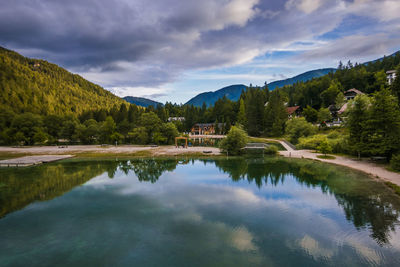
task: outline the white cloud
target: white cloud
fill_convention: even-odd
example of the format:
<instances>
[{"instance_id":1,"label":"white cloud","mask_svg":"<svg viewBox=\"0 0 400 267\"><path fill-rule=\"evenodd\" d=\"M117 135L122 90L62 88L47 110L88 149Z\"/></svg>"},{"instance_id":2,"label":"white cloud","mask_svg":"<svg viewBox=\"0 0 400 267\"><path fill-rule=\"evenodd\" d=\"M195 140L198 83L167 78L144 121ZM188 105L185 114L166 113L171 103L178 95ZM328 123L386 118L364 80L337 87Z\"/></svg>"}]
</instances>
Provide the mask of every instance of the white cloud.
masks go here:
<instances>
[{"instance_id":1,"label":"white cloud","mask_svg":"<svg viewBox=\"0 0 400 267\"><path fill-rule=\"evenodd\" d=\"M125 88L129 92L144 95L163 94L188 71L210 70L250 63L259 56L274 51L303 53L302 71L318 63L323 66L327 58L336 62L342 58L360 59L385 54L395 48L399 41L396 37L400 29L400 0L289 0L285 2L269 0L164 0L160 1L130 0L103 1L99 0L71 0L67 2L44 0L38 4L32 1L7 1L0 10L0 43L23 53L28 56L38 56L62 65L107 88ZM342 26L342 22L352 15L370 18L374 21L356 30L349 28L336 40L321 40L321 36ZM247 71L242 78L257 79L260 72ZM274 59L266 59L265 65L282 64ZM265 69L266 80L277 71ZM226 80L228 85L231 77L219 77ZM300 66L292 64L297 73Z\"/></svg>"},{"instance_id":2,"label":"white cloud","mask_svg":"<svg viewBox=\"0 0 400 267\"><path fill-rule=\"evenodd\" d=\"M400 8L400 1L396 0L382 0L378 1L370 0L354 0L353 3L348 4L348 12L363 16L374 17L380 20L385 22L393 20L399 20Z\"/></svg>"},{"instance_id":3,"label":"white cloud","mask_svg":"<svg viewBox=\"0 0 400 267\"><path fill-rule=\"evenodd\" d=\"M341 60L350 60L360 62L366 58L375 59L394 49L398 48L400 44L400 38L398 37L392 38L386 34L367 35L360 35L346 36L342 38L334 40L326 44L309 51L307 51L299 56L297 58L303 61L316 59L320 61L331 59L336 61Z\"/></svg>"},{"instance_id":4,"label":"white cloud","mask_svg":"<svg viewBox=\"0 0 400 267\"><path fill-rule=\"evenodd\" d=\"M322 5L323 1L321 0L290 0L286 3L285 7L288 9L295 7L303 12L307 14L309 14L313 12L319 8Z\"/></svg>"}]
</instances>

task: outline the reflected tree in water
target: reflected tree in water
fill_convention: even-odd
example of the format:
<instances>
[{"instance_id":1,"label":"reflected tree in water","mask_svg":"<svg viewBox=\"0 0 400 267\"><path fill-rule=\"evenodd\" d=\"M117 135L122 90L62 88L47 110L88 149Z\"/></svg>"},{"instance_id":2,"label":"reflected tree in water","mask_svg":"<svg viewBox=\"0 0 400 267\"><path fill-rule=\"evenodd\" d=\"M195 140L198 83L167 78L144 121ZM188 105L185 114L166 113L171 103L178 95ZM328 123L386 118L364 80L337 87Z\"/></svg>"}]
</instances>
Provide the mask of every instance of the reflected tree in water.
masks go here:
<instances>
[{"instance_id":1,"label":"reflected tree in water","mask_svg":"<svg viewBox=\"0 0 400 267\"><path fill-rule=\"evenodd\" d=\"M299 183L308 187L315 188L319 187L324 194L332 194L343 209L346 215L347 220L351 221L357 229L365 228L371 230L371 236L381 245L388 243L390 233L395 230L395 225L399 223L400 207L400 199L390 191L381 183L368 178L363 178L369 180L361 182L356 178L350 179L345 169L341 170L336 167L321 163L302 160L278 158L258 158L254 159L250 158L239 158L227 160L215 160L215 165L222 171L230 176L233 181L246 180L251 183L254 182L259 188L268 184L276 186L280 183L284 183L285 177L289 175L294 177Z\"/></svg>"},{"instance_id":2,"label":"reflected tree in water","mask_svg":"<svg viewBox=\"0 0 400 267\"><path fill-rule=\"evenodd\" d=\"M44 165L24 168L2 169L0 171L1 182L0 191L0 217L1 217L11 212L22 208L35 201L40 201L49 200L59 196L79 185L83 184L92 178L99 175L109 170L115 170L120 162L109 161L105 162L93 161L87 162L69 162L48 164Z\"/></svg>"},{"instance_id":3,"label":"reflected tree in water","mask_svg":"<svg viewBox=\"0 0 400 267\"><path fill-rule=\"evenodd\" d=\"M130 163L131 168L135 173L139 180L140 181L144 181L148 182L155 183L163 173L167 171L171 171L175 170L178 163L178 160L135 160Z\"/></svg>"}]
</instances>

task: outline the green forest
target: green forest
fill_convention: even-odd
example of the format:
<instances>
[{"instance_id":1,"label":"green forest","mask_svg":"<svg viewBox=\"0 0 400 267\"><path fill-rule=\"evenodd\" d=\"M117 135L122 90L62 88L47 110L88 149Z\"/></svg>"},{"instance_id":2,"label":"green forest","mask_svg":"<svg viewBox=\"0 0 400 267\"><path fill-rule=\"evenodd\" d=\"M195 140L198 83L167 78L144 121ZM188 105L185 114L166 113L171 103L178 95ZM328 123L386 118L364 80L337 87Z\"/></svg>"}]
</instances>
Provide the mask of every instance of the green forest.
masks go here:
<instances>
[{"instance_id":1,"label":"green forest","mask_svg":"<svg viewBox=\"0 0 400 267\"><path fill-rule=\"evenodd\" d=\"M17 113L29 112L42 115L57 114L55 115L74 114L79 114L89 109L111 108L115 104L119 104L124 103L124 101L103 88L88 81L78 75L73 74L58 66L43 60L31 59L22 56L15 52L0 47L0 107L6 108L10 111Z\"/></svg>"},{"instance_id":2,"label":"green forest","mask_svg":"<svg viewBox=\"0 0 400 267\"><path fill-rule=\"evenodd\" d=\"M61 142L91 144L117 143L122 144L172 144L176 136L189 131L195 123L222 123L223 127L217 129L217 134L226 134L233 124L243 129L251 136L284 137L299 148L318 149L323 150L327 153L342 153L361 156L382 156L389 160L400 152L400 111L399 107L400 87L400 79L396 79L390 86L387 81L386 70L396 70L400 73L400 53L364 64L340 63L336 71L324 76L305 82L300 82L270 91L267 86L249 86L242 93L238 101L232 101L224 97L215 102L213 106L196 107L192 105L180 105L171 103L143 108L126 102L100 87L55 65L42 60L29 59L9 50L0 49L0 86L1 90L0 145L13 145L56 144ZM354 88L364 93L345 103L344 91ZM289 116L287 108L292 106L300 106L302 111L300 116ZM184 121L167 122L169 117L185 117ZM347 111L341 114L331 111L339 109L347 104ZM334 120L343 122L333 127L328 127L329 123Z\"/></svg>"}]
</instances>

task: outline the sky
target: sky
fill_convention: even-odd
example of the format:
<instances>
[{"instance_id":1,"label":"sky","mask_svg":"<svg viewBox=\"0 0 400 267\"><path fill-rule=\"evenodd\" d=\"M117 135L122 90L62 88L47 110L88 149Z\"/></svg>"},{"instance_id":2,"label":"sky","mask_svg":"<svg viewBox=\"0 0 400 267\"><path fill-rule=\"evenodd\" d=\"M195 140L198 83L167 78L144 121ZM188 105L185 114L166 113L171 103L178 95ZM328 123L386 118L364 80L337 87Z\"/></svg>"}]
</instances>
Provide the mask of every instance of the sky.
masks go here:
<instances>
[{"instance_id":1,"label":"sky","mask_svg":"<svg viewBox=\"0 0 400 267\"><path fill-rule=\"evenodd\" d=\"M163 102L184 103L199 93L216 90L232 84L259 85L291 77L309 70L337 66L339 61L366 62L400 50L400 0L160 0L0 0L0 46L16 51L25 56L44 59L57 64L111 91L119 96L140 96Z\"/></svg>"}]
</instances>

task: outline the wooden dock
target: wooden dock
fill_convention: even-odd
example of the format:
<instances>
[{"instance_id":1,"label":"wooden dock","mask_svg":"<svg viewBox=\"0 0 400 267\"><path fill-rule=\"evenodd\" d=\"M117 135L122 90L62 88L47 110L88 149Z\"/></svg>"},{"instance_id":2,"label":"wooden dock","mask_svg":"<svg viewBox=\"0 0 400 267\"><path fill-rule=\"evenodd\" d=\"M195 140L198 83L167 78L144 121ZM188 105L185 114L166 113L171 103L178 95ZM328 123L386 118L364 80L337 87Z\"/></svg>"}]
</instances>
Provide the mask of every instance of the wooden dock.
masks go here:
<instances>
[{"instance_id":1,"label":"wooden dock","mask_svg":"<svg viewBox=\"0 0 400 267\"><path fill-rule=\"evenodd\" d=\"M64 159L73 157L73 155L39 155L35 156L26 156L18 158L11 159L5 160L0 160L0 167L23 167L42 164L45 163L52 162Z\"/></svg>"}]
</instances>

